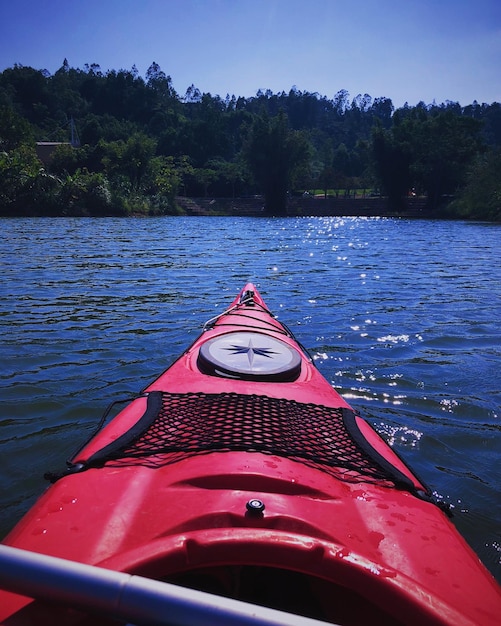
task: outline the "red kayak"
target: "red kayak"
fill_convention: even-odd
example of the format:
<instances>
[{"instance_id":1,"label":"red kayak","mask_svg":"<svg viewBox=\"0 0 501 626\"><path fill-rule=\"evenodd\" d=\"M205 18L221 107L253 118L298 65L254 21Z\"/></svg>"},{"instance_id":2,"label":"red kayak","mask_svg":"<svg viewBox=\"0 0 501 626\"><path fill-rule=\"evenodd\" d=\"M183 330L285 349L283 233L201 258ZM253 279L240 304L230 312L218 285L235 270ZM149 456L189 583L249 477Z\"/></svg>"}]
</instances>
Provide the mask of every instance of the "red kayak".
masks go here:
<instances>
[{"instance_id":1,"label":"red kayak","mask_svg":"<svg viewBox=\"0 0 501 626\"><path fill-rule=\"evenodd\" d=\"M457 624L498 625L501 617L501 588L462 538L425 485L326 381L291 332L271 314L254 285L247 284L227 311L207 323L201 335L183 355L80 449L45 493L5 539L0 558L0 594L1 624L68 623L100 623L80 610L86 605L91 612L107 611L98 583L81 590L86 600L73 603L64 592L65 564L74 563L65 576L81 574L78 563L97 567L81 569L87 575L106 570L111 578L118 572L175 585L335 624ZM51 572L61 566L61 581L52 572L44 582L44 566Z\"/></svg>"}]
</instances>

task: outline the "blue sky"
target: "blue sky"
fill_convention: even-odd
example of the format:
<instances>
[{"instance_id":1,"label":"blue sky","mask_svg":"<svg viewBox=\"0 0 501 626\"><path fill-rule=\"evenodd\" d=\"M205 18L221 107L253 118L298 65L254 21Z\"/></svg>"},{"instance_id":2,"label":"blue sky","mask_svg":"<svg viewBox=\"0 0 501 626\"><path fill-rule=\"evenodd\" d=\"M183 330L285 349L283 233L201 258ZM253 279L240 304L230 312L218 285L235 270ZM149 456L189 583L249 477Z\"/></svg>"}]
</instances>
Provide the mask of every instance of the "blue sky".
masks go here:
<instances>
[{"instance_id":1,"label":"blue sky","mask_svg":"<svg viewBox=\"0 0 501 626\"><path fill-rule=\"evenodd\" d=\"M182 96L192 83L201 91L219 95L254 96L259 89L281 92L293 87L332 98L337 91L345 88L352 97L367 93L373 97L390 97L395 105L455 101L465 106L473 102L501 102L501 0L142 0L132 2L128 0L0 0L0 71L17 63L54 73L67 57L70 66L83 69L85 64L98 63L103 71L136 68L143 77L154 60L171 79L176 92Z\"/></svg>"}]
</instances>

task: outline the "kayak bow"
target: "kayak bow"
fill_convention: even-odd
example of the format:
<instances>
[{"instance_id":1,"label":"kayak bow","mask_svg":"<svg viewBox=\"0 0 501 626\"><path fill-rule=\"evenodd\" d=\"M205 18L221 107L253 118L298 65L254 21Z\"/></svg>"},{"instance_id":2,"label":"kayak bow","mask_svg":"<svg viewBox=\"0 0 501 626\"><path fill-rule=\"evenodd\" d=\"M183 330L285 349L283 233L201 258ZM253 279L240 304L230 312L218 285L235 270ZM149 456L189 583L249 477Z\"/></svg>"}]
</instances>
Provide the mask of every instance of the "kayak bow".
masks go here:
<instances>
[{"instance_id":1,"label":"kayak bow","mask_svg":"<svg viewBox=\"0 0 501 626\"><path fill-rule=\"evenodd\" d=\"M192 346L75 454L65 471L3 541L7 546L182 586L338 624L497 624L501 613L501 589L434 500L426 485L328 383L287 327L270 313L255 286L248 283L226 311L208 322ZM28 597L26 584L0 593L0 623L50 623L48 607ZM84 613L60 609L58 623L92 623Z\"/></svg>"}]
</instances>

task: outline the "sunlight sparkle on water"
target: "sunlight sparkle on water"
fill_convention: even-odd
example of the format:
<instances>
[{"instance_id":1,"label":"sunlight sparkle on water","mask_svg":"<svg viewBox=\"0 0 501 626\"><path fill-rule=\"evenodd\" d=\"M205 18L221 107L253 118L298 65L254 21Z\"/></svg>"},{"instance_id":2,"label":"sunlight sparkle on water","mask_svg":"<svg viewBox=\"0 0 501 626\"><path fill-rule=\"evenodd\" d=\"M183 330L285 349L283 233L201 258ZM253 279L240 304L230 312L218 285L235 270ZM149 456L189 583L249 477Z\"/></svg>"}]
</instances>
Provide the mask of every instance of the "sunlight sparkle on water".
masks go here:
<instances>
[{"instance_id":1,"label":"sunlight sparkle on water","mask_svg":"<svg viewBox=\"0 0 501 626\"><path fill-rule=\"evenodd\" d=\"M457 400L451 399L442 399L440 402L440 406L442 410L451 413L453 413L455 407L459 406L459 402Z\"/></svg>"},{"instance_id":2,"label":"sunlight sparkle on water","mask_svg":"<svg viewBox=\"0 0 501 626\"><path fill-rule=\"evenodd\" d=\"M369 370L365 373L360 370L359 370L355 372L356 379L359 381L366 381L364 380L376 381L376 377L373 372Z\"/></svg>"},{"instance_id":3,"label":"sunlight sparkle on water","mask_svg":"<svg viewBox=\"0 0 501 626\"><path fill-rule=\"evenodd\" d=\"M383 435L388 444L392 447L396 444L406 445L414 448L418 445L423 433L417 430L408 428L404 426L393 426L393 425L381 422L377 426L378 432Z\"/></svg>"},{"instance_id":4,"label":"sunlight sparkle on water","mask_svg":"<svg viewBox=\"0 0 501 626\"><path fill-rule=\"evenodd\" d=\"M401 334L403 335L388 335L381 337L377 338L378 343L379 342L385 342L392 343L396 344L401 342L406 343L409 341L409 335L405 334Z\"/></svg>"},{"instance_id":5,"label":"sunlight sparkle on water","mask_svg":"<svg viewBox=\"0 0 501 626\"><path fill-rule=\"evenodd\" d=\"M499 542L495 541L491 544L495 551L499 554L499 559L498 561L501 565L501 545ZM486 544L487 546L489 545L487 544Z\"/></svg>"}]
</instances>

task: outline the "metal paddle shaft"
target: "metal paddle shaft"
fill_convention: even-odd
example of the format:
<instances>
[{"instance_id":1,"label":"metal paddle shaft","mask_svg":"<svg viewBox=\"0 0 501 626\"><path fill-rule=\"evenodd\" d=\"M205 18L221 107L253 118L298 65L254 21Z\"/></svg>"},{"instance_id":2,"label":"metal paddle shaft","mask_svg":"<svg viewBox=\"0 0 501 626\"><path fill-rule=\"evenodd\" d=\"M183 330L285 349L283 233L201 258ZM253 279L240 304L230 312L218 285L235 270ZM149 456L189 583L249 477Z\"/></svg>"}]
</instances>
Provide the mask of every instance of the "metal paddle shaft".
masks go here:
<instances>
[{"instance_id":1,"label":"metal paddle shaft","mask_svg":"<svg viewBox=\"0 0 501 626\"><path fill-rule=\"evenodd\" d=\"M136 625L181 626L207 626L212 624L220 626L327 626L326 622L320 621L173 585L141 577L18 549L0 544L0 588L35 599L53 602L103 616L117 618Z\"/></svg>"}]
</instances>

